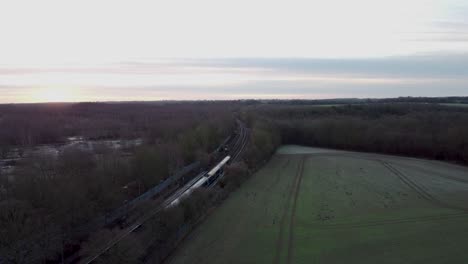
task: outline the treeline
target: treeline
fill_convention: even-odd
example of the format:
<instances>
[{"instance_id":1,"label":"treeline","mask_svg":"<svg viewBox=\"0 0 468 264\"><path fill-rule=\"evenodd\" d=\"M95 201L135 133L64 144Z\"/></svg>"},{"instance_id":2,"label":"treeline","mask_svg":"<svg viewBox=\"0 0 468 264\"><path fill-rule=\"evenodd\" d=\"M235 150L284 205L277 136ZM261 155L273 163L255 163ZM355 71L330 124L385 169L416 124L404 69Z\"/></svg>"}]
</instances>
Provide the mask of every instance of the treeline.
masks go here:
<instances>
[{"instance_id":1,"label":"treeline","mask_svg":"<svg viewBox=\"0 0 468 264\"><path fill-rule=\"evenodd\" d=\"M249 100L250 103L253 104L261 102L264 103L282 105L334 105L357 104L370 104L377 103L375 104L390 103L409 103L450 104L468 104L468 97L454 97L408 97L386 98L353 98L331 99L301 100L303 99L281 100Z\"/></svg>"},{"instance_id":2,"label":"treeline","mask_svg":"<svg viewBox=\"0 0 468 264\"><path fill-rule=\"evenodd\" d=\"M276 124L280 132L283 144L298 144L322 147L381 153L420 157L456 162L468 165L468 109L450 107L434 104L387 104L351 105L326 107L300 106L263 106L250 113L258 118L266 119Z\"/></svg>"},{"instance_id":3,"label":"treeline","mask_svg":"<svg viewBox=\"0 0 468 264\"><path fill-rule=\"evenodd\" d=\"M159 183L184 166L196 160L209 162L212 153L226 137L230 135L235 127L235 121L231 106L220 103L184 103L165 105L137 104L138 110L156 108L161 111L151 110L155 115L140 113L137 124L142 124L141 120L147 119L153 122L157 115L168 115L153 126L149 123L146 129L135 130L145 139L142 145L131 149L131 153L124 155L118 150L102 146L99 151L91 152L76 148L70 148L56 155L33 156L19 161L13 174L6 177L0 177L0 262L11 263L40 263L60 259L62 254L74 251L73 247L79 246L86 235L88 224L97 218L103 216ZM93 111L84 109L79 111L89 113L98 131L100 127L100 118L111 116L108 111L100 115L100 110L106 109L107 105L91 105ZM117 109L122 108L127 109L128 105L122 106L111 105L114 117L123 128L131 125L125 117L125 109L121 116ZM39 117L50 118L40 112ZM32 129L32 135L39 130ZM19 116L23 116L25 112L20 112ZM64 135L60 129L58 134Z\"/></svg>"},{"instance_id":4,"label":"treeline","mask_svg":"<svg viewBox=\"0 0 468 264\"><path fill-rule=\"evenodd\" d=\"M153 103L85 103L63 104L38 104L0 105L0 146L30 146L41 144L59 143L65 141L67 137L82 136L89 140L112 139L147 138L153 140L163 137L172 137L176 135L182 130L193 128L202 121L219 117L220 113L230 113L239 106L237 102L155 102Z\"/></svg>"}]
</instances>

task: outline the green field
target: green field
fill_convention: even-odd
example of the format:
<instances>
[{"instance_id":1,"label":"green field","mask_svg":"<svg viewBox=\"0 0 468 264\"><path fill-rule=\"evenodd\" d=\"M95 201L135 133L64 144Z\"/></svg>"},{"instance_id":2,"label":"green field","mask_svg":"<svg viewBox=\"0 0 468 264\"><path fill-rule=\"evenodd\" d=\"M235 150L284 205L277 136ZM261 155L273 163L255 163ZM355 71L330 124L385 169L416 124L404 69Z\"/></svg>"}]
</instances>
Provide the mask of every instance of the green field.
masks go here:
<instances>
[{"instance_id":1,"label":"green field","mask_svg":"<svg viewBox=\"0 0 468 264\"><path fill-rule=\"evenodd\" d=\"M328 150L294 146L283 146L264 168L257 173L235 192L218 208L188 237L174 254L168 263L385 263L468 263L468 168L440 162L383 155Z\"/></svg>"}]
</instances>

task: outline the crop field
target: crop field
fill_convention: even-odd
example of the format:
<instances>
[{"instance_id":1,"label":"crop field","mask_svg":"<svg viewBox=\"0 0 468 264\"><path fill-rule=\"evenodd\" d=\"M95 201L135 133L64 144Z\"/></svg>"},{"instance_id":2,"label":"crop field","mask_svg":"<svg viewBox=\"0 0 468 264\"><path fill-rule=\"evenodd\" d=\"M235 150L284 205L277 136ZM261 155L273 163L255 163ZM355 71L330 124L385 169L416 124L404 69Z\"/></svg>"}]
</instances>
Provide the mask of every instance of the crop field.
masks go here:
<instances>
[{"instance_id":1,"label":"crop field","mask_svg":"<svg viewBox=\"0 0 468 264\"><path fill-rule=\"evenodd\" d=\"M168 262L173 264L186 263L392 263L468 263L468 168L441 162L392 156L331 150L293 146L282 146L269 162L218 208L184 241Z\"/></svg>"}]
</instances>

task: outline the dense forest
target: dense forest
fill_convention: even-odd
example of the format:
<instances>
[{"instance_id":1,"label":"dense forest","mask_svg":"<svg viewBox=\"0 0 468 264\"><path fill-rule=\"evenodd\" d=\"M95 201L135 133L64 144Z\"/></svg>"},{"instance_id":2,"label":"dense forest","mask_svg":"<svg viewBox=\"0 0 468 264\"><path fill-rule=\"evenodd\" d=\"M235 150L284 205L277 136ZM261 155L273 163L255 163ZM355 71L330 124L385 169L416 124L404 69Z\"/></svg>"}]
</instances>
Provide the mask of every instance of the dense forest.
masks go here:
<instances>
[{"instance_id":1,"label":"dense forest","mask_svg":"<svg viewBox=\"0 0 468 264\"><path fill-rule=\"evenodd\" d=\"M90 140L104 139L141 138L152 140L177 136L179 132L196 126L203 120L226 118L226 113L231 113L236 104L232 102L220 102L173 102L123 103L84 103L68 104L64 103L48 104L22 104L0 105L0 132L0 146L6 146L18 145L27 146L42 144L59 143L65 141L67 137L82 136Z\"/></svg>"},{"instance_id":2,"label":"dense forest","mask_svg":"<svg viewBox=\"0 0 468 264\"><path fill-rule=\"evenodd\" d=\"M76 232L91 221L110 212L159 183L181 168L195 161L209 161L211 154L219 145L235 129L234 104L223 102L180 103L64 104L20 105L3 106L0 116L1 130L0 145L7 157L9 151L27 148L40 144L60 144L71 136L82 136L87 140L141 138L143 144L123 150L102 146L91 151L75 147L67 148L55 155L45 154L25 156L15 161L16 169L7 175L0 175L0 256L8 262L33 263L57 259L68 249L63 246L79 244L84 237Z\"/></svg>"},{"instance_id":3,"label":"dense forest","mask_svg":"<svg viewBox=\"0 0 468 264\"><path fill-rule=\"evenodd\" d=\"M282 144L295 144L369 152L374 152L426 158L468 164L468 108L439 105L437 104L382 103L380 104L350 105L324 107L288 105L263 105L251 108L248 112L249 118L259 119L273 123L281 136Z\"/></svg>"}]
</instances>

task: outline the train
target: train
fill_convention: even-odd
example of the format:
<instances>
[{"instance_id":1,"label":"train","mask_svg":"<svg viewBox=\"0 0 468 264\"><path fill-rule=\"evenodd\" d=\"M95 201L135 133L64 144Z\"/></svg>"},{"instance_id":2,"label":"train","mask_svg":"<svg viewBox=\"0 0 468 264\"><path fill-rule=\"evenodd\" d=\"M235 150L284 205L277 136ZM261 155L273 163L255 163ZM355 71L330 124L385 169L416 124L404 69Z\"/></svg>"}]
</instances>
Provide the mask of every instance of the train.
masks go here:
<instances>
[{"instance_id":1,"label":"train","mask_svg":"<svg viewBox=\"0 0 468 264\"><path fill-rule=\"evenodd\" d=\"M223 169L226 164L231 160L231 156L226 156L225 158L214 167L207 173L205 174L191 186L178 197L172 201L168 204L167 208L172 207L180 203L180 201L191 194L194 190L203 186L207 187L208 186L212 185L212 183L216 181L223 173Z\"/></svg>"}]
</instances>

